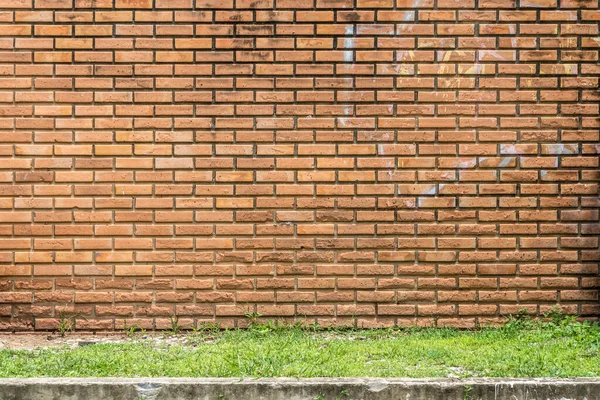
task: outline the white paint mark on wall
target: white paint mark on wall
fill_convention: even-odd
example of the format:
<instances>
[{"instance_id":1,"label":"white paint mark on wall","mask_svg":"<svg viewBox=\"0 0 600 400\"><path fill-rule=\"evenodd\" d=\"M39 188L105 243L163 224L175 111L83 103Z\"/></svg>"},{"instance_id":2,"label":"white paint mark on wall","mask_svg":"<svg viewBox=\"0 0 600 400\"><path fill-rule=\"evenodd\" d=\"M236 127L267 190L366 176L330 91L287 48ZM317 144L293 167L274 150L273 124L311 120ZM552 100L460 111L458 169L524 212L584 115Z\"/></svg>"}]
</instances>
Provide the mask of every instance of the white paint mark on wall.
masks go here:
<instances>
[{"instance_id":1,"label":"white paint mark on wall","mask_svg":"<svg viewBox=\"0 0 600 400\"><path fill-rule=\"evenodd\" d=\"M508 165L511 162L512 158L513 157L504 157L500 163L499 163L498 167L504 167Z\"/></svg>"},{"instance_id":2,"label":"white paint mark on wall","mask_svg":"<svg viewBox=\"0 0 600 400\"><path fill-rule=\"evenodd\" d=\"M427 195L434 195L438 192L437 191L435 184L433 187L426 192L424 193Z\"/></svg>"},{"instance_id":3,"label":"white paint mark on wall","mask_svg":"<svg viewBox=\"0 0 600 400\"><path fill-rule=\"evenodd\" d=\"M353 51L344 51L343 57L345 62L353 62L354 56ZM344 39L344 48L346 49L350 49L354 48L354 39L351 37ZM354 26L352 25L347 25L345 29L345 35L348 36L353 36L354 32Z\"/></svg>"}]
</instances>

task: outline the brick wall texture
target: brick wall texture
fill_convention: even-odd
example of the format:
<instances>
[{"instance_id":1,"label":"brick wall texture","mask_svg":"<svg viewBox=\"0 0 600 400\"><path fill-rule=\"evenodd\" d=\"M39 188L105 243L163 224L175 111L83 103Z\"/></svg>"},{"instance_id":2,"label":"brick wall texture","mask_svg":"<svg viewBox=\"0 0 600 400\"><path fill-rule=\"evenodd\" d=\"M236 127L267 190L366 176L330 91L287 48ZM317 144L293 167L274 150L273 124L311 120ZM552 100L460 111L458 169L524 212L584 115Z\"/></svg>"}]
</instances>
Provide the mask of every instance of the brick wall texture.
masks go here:
<instances>
[{"instance_id":1,"label":"brick wall texture","mask_svg":"<svg viewBox=\"0 0 600 400\"><path fill-rule=\"evenodd\" d=\"M217 320L224 326L245 326L248 315L369 327L418 324L468 327L493 323L524 308L541 315L558 303L566 312L594 319L600 315L598 298L599 222L599 0L0 0L0 329L56 329L58 316L78 314L78 329L166 328L175 314L184 327Z\"/></svg>"}]
</instances>

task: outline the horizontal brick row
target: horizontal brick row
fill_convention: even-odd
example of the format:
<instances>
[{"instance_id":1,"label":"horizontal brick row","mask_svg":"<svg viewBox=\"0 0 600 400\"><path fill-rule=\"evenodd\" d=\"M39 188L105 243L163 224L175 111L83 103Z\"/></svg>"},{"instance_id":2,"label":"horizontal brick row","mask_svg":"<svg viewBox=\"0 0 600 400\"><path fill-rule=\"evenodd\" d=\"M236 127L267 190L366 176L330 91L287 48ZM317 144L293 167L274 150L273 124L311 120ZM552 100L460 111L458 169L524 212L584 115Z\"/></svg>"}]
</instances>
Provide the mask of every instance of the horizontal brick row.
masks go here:
<instances>
[{"instance_id":1,"label":"horizontal brick row","mask_svg":"<svg viewBox=\"0 0 600 400\"><path fill-rule=\"evenodd\" d=\"M405 325L470 327L501 323L506 315L522 312L540 316L558 305L564 313L599 319L600 201L598 196L600 139L599 40L600 8L596 0L125 0L0 0L0 330L54 330L61 316L74 316L78 330L113 330L135 325L148 329L168 328L176 315L184 328L215 321L224 326L247 326L249 314L267 319L365 327Z\"/></svg>"}]
</instances>

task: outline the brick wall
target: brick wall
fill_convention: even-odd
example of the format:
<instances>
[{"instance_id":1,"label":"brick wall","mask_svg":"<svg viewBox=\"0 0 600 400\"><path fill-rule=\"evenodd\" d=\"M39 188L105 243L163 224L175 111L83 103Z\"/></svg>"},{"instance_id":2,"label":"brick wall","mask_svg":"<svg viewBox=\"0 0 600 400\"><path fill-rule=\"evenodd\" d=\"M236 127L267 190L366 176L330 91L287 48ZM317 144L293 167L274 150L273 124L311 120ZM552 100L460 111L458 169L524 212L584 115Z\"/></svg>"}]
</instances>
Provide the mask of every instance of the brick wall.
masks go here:
<instances>
[{"instance_id":1,"label":"brick wall","mask_svg":"<svg viewBox=\"0 0 600 400\"><path fill-rule=\"evenodd\" d=\"M78 329L122 329L126 324L160 328L169 324L169 316L178 315L183 326L217 319L225 326L246 324L245 313L332 323L383 326L407 324L469 326L492 323L523 308L539 315L559 303L565 311L594 318L600 315L598 296L599 173L598 62L600 10L595 0L192 0L0 0L0 329L55 329L57 316L78 314Z\"/></svg>"}]
</instances>

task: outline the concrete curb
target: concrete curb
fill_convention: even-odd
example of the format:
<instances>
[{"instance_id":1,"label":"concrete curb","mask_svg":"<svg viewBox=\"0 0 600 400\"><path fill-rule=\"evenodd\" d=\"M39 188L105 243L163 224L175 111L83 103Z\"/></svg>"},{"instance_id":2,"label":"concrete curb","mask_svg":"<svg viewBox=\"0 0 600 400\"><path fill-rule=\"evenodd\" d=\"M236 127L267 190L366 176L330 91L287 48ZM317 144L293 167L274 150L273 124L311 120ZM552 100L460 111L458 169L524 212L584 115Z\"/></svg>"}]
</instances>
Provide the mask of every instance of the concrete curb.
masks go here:
<instances>
[{"instance_id":1,"label":"concrete curb","mask_svg":"<svg viewBox=\"0 0 600 400\"><path fill-rule=\"evenodd\" d=\"M233 399L292 400L461 400L491 399L499 400L600 400L600 379L384 379L340 378L299 379L283 378L272 379L152 378L127 379L123 378L54 378L34 379L0 379L0 400L81 400L85 399L102 400L167 400L229 400Z\"/></svg>"}]
</instances>

